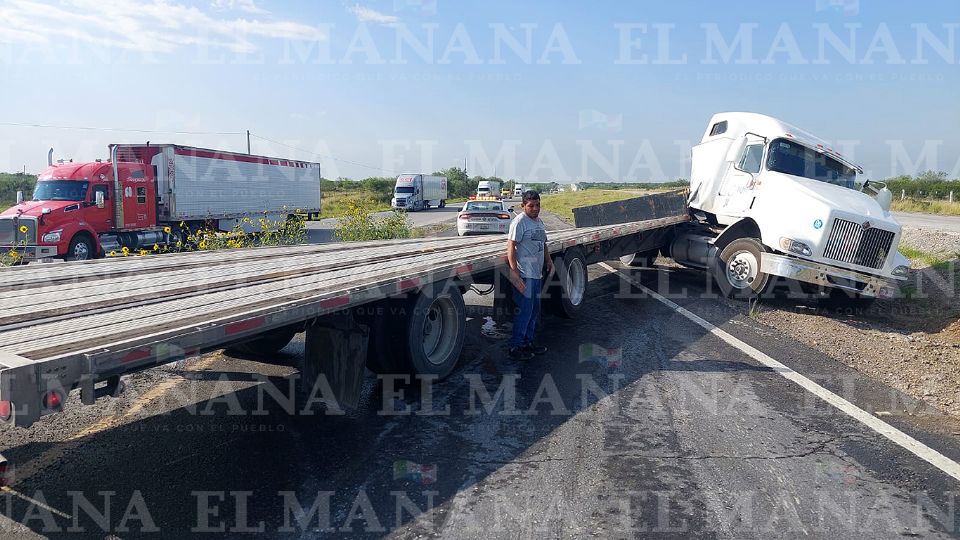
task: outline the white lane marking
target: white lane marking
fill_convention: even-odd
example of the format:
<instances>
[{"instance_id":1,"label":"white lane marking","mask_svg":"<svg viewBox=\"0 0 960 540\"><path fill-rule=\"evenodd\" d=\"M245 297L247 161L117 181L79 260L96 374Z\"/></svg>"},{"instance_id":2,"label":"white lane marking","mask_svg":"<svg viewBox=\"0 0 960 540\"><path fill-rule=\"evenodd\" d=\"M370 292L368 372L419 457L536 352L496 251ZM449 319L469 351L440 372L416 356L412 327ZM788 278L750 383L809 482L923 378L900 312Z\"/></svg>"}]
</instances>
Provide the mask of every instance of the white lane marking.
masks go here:
<instances>
[{"instance_id":1,"label":"white lane marking","mask_svg":"<svg viewBox=\"0 0 960 540\"><path fill-rule=\"evenodd\" d=\"M7 486L3 486L0 491L8 493L17 497L35 506L67 519L72 519L71 515L56 509L29 497Z\"/></svg>"},{"instance_id":2,"label":"white lane marking","mask_svg":"<svg viewBox=\"0 0 960 540\"><path fill-rule=\"evenodd\" d=\"M684 316L722 340L739 349L755 360L772 369L779 374L890 440L896 444L956 479L960 481L960 464L849 402L787 366L719 328L709 322L641 284L637 281L605 263L600 263L601 266L635 286L678 313Z\"/></svg>"}]
</instances>

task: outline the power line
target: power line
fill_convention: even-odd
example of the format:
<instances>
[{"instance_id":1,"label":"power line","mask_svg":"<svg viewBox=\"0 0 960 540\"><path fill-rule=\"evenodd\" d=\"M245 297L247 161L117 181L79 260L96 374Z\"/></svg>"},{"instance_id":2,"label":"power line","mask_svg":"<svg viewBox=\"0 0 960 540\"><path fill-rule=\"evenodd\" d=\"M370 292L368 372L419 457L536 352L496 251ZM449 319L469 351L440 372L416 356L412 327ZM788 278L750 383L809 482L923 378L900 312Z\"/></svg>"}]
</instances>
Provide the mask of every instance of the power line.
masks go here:
<instances>
[{"instance_id":1,"label":"power line","mask_svg":"<svg viewBox=\"0 0 960 540\"><path fill-rule=\"evenodd\" d=\"M69 126L53 125L30 123L4 122L0 122L0 126L43 128L73 130L96 131L119 132L125 132L151 134L167 134L190 135L243 135L243 132L214 132L196 131L154 130L116 128L108 128L88 126Z\"/></svg>"},{"instance_id":2,"label":"power line","mask_svg":"<svg viewBox=\"0 0 960 540\"><path fill-rule=\"evenodd\" d=\"M398 172L382 168L332 156L321 154L308 150L287 144L279 141L264 137L251 133L250 136L258 139L282 146L290 149L308 154L312 156L328 159L378 171L393 174L403 174Z\"/></svg>"},{"instance_id":3,"label":"power line","mask_svg":"<svg viewBox=\"0 0 960 540\"><path fill-rule=\"evenodd\" d=\"M234 135L239 136L246 135L300 152L314 156L377 171L393 174L403 174L398 172L371 165L366 164L329 155L320 154L272 139L254 134L248 131L242 132L238 131L234 132L227 131L221 132L161 130L154 130L119 128L109 128L89 126L71 126L31 123L9 122L0 122L0 126L40 128L93 131L141 133L146 134L206 135Z\"/></svg>"}]
</instances>

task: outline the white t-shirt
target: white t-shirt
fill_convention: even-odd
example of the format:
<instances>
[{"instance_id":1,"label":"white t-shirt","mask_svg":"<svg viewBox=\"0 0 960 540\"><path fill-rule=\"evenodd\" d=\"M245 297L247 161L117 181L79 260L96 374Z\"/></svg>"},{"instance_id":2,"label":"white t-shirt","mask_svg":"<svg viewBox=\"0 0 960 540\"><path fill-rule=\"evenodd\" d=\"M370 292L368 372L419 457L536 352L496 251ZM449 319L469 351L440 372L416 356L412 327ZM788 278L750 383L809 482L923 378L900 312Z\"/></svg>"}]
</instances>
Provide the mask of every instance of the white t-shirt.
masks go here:
<instances>
[{"instance_id":1,"label":"white t-shirt","mask_svg":"<svg viewBox=\"0 0 960 540\"><path fill-rule=\"evenodd\" d=\"M516 242L516 252L518 267L521 277L531 279L542 279L543 273L545 243L547 239L544 224L540 218L533 220L521 211L511 222L507 238Z\"/></svg>"}]
</instances>

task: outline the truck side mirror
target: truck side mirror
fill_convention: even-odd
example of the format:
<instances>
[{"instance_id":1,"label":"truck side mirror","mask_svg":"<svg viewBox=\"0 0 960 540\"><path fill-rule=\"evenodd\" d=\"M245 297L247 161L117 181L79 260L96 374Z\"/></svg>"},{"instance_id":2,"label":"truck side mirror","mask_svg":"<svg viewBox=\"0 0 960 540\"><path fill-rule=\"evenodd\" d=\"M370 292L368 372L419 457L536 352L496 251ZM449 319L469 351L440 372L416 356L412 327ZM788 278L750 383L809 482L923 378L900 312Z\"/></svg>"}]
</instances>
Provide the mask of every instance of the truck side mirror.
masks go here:
<instances>
[{"instance_id":1,"label":"truck side mirror","mask_svg":"<svg viewBox=\"0 0 960 540\"><path fill-rule=\"evenodd\" d=\"M876 198L877 201L885 213L889 213L891 208L892 202L892 192L885 187L878 191Z\"/></svg>"},{"instance_id":2,"label":"truck side mirror","mask_svg":"<svg viewBox=\"0 0 960 540\"><path fill-rule=\"evenodd\" d=\"M95 191L95 202L97 207L101 209L105 207L105 199L103 191Z\"/></svg>"},{"instance_id":3,"label":"truck side mirror","mask_svg":"<svg viewBox=\"0 0 960 540\"><path fill-rule=\"evenodd\" d=\"M16 203L17 205L22 204L24 200L24 196L23 191L17 191L16 194Z\"/></svg>"}]
</instances>

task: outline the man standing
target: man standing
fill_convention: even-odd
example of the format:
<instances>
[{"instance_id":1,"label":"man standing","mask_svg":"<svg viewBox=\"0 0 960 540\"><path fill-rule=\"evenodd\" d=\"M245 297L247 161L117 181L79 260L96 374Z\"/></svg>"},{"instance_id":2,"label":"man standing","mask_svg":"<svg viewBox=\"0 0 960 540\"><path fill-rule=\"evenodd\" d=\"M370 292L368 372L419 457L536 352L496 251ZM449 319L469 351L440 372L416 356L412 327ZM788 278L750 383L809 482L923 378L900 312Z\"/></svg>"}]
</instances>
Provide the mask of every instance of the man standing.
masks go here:
<instances>
[{"instance_id":1,"label":"man standing","mask_svg":"<svg viewBox=\"0 0 960 540\"><path fill-rule=\"evenodd\" d=\"M510 280L514 287L513 296L518 310L514 318L512 336L510 343L510 357L517 360L529 360L535 355L545 354L547 348L533 344L536 325L538 319L544 267L549 275L553 270L553 263L546 245L547 238L543 222L539 217L540 207L540 197L538 192L530 190L522 194L522 211L512 221L509 229L507 245L507 257L510 269Z\"/></svg>"}]
</instances>

